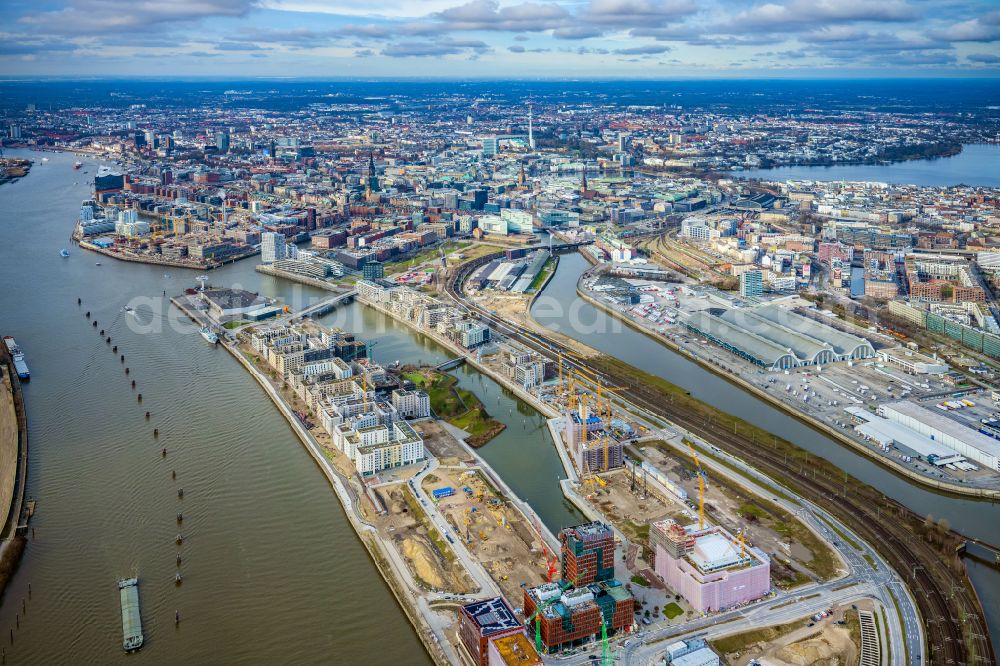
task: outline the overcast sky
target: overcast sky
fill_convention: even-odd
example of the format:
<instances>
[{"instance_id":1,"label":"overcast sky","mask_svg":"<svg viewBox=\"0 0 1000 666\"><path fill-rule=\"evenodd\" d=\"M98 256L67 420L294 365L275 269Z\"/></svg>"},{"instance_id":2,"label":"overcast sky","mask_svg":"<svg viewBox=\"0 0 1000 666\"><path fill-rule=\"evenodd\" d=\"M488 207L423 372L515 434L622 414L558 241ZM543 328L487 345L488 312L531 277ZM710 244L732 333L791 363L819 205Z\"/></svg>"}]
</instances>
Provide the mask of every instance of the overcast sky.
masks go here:
<instances>
[{"instance_id":1,"label":"overcast sky","mask_svg":"<svg viewBox=\"0 0 1000 666\"><path fill-rule=\"evenodd\" d=\"M33 2L0 0L0 75L158 76L309 77L605 78L829 77L872 76L997 76L1000 72L1000 3L996 0L774 0L763 2L724 0L331 0L42 0Z\"/></svg>"}]
</instances>

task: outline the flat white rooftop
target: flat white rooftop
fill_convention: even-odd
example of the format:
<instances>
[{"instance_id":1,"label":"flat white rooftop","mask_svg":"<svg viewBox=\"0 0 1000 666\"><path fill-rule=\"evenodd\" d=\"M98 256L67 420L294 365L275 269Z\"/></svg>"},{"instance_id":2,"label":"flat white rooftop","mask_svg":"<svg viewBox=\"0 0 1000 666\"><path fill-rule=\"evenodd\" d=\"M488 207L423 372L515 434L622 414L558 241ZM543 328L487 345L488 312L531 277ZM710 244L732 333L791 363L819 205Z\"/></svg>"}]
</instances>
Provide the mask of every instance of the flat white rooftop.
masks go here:
<instances>
[{"instance_id":1,"label":"flat white rooftop","mask_svg":"<svg viewBox=\"0 0 1000 666\"><path fill-rule=\"evenodd\" d=\"M1000 457L1000 441L979 432L940 413L930 410L910 401L898 401L882 405L880 409L914 419L927 426L961 441L966 445L993 457Z\"/></svg>"},{"instance_id":2,"label":"flat white rooftop","mask_svg":"<svg viewBox=\"0 0 1000 666\"><path fill-rule=\"evenodd\" d=\"M897 444L915 452L921 456L935 455L942 456L950 456L955 454L953 450L912 429L874 414L863 408L852 405L844 410L857 418L867 421L865 423L855 426L855 430L861 434L881 444Z\"/></svg>"},{"instance_id":3,"label":"flat white rooftop","mask_svg":"<svg viewBox=\"0 0 1000 666\"><path fill-rule=\"evenodd\" d=\"M711 533L697 538L689 558L703 571L712 570L740 563L741 559L739 549L724 536L718 533Z\"/></svg>"}]
</instances>

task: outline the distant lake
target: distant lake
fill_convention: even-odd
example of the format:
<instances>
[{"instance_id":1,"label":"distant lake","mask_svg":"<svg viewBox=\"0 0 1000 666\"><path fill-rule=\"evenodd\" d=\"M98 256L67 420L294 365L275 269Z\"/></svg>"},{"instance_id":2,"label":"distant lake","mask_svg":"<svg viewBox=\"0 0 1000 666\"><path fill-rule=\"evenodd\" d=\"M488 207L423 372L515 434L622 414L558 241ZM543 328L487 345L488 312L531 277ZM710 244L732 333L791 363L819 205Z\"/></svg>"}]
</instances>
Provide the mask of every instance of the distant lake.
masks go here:
<instances>
[{"instance_id":1,"label":"distant lake","mask_svg":"<svg viewBox=\"0 0 1000 666\"><path fill-rule=\"evenodd\" d=\"M734 172L734 176L782 181L787 180L848 181L868 181L925 186L949 186L962 184L974 186L1000 187L1000 144L975 144L964 146L963 151L955 156L933 159L914 160L882 165L788 166L769 169L756 169Z\"/></svg>"}]
</instances>

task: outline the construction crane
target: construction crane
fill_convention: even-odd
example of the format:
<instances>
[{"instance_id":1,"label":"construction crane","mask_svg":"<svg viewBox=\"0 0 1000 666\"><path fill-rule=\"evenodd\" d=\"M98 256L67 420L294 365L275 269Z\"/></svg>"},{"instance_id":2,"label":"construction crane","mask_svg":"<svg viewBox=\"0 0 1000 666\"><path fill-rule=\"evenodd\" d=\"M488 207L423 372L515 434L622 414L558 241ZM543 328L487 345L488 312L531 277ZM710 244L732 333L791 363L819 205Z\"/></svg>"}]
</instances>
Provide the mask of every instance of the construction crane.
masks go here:
<instances>
[{"instance_id":1,"label":"construction crane","mask_svg":"<svg viewBox=\"0 0 1000 666\"><path fill-rule=\"evenodd\" d=\"M704 529L704 497L705 493L704 474L702 470L695 450L691 441L685 438L684 441L687 445L696 465L696 473L698 477L699 491L699 504L698 508L699 516L699 530Z\"/></svg>"},{"instance_id":2,"label":"construction crane","mask_svg":"<svg viewBox=\"0 0 1000 666\"><path fill-rule=\"evenodd\" d=\"M740 556L743 560L746 556L745 537L744 530L741 528L733 539L733 544L736 545L738 544L740 548Z\"/></svg>"},{"instance_id":3,"label":"construction crane","mask_svg":"<svg viewBox=\"0 0 1000 666\"><path fill-rule=\"evenodd\" d=\"M574 374L570 372L567 384L568 384L567 389L568 394L567 401L568 410L574 410L576 406L576 400L575 385Z\"/></svg>"},{"instance_id":4,"label":"construction crane","mask_svg":"<svg viewBox=\"0 0 1000 666\"><path fill-rule=\"evenodd\" d=\"M604 403L604 409L601 413L601 415L609 419L612 417L612 396L605 396ZM600 402L602 392L607 392L611 393L623 390L623 387L611 387L598 385L598 398Z\"/></svg>"},{"instance_id":5,"label":"construction crane","mask_svg":"<svg viewBox=\"0 0 1000 666\"><path fill-rule=\"evenodd\" d=\"M548 601L540 605L531 616L525 622L530 625L533 620L535 623L535 646L538 653L543 653L541 635L541 614L550 606L558 601L565 590L575 585L580 576L579 575L571 581L563 580L559 582L560 594L554 596Z\"/></svg>"}]
</instances>

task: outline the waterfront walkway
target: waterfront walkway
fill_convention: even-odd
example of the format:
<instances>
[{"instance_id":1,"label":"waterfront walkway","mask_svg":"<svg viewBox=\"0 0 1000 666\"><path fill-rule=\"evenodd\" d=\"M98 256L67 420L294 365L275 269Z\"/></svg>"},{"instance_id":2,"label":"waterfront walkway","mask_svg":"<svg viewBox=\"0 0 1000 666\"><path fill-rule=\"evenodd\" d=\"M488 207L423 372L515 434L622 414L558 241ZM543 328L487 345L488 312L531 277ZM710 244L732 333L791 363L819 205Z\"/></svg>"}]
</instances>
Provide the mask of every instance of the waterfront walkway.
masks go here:
<instances>
[{"instance_id":1,"label":"waterfront walkway","mask_svg":"<svg viewBox=\"0 0 1000 666\"><path fill-rule=\"evenodd\" d=\"M5 512L5 522L9 522L14 506L14 491L18 465L18 426L14 392L9 369L10 365L1 365L2 373L0 391L0 507ZM5 530L4 534L5 538L9 532ZM18 515L14 514L15 523Z\"/></svg>"},{"instance_id":2,"label":"waterfront walkway","mask_svg":"<svg viewBox=\"0 0 1000 666\"><path fill-rule=\"evenodd\" d=\"M26 414L20 383L7 350L4 346L0 351L0 409L0 508L5 514L0 551L1 559L19 528L23 509L27 477L27 458L28 436Z\"/></svg>"}]
</instances>

